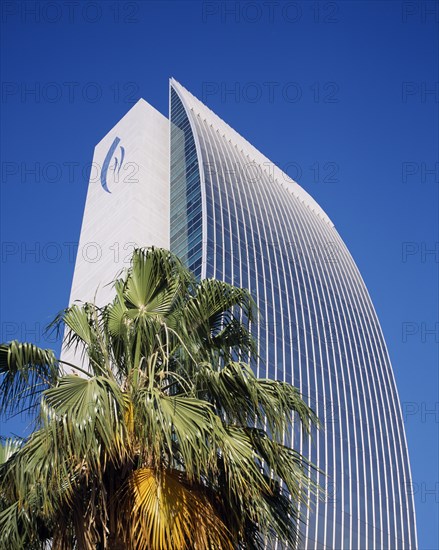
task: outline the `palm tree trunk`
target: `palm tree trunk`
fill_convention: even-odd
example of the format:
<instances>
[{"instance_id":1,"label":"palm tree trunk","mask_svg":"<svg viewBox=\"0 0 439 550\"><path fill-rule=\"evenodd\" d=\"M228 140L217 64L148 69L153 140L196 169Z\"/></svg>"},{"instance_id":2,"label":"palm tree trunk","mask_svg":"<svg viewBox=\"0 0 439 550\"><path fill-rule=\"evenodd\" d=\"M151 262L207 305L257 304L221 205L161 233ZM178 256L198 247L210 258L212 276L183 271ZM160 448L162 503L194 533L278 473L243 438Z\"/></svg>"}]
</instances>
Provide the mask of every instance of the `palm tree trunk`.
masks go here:
<instances>
[{"instance_id":1,"label":"palm tree trunk","mask_svg":"<svg viewBox=\"0 0 439 550\"><path fill-rule=\"evenodd\" d=\"M127 550L127 546L122 537L119 531L119 526L117 504L117 493L120 488L123 472L119 469L110 464L109 463L106 474L108 518L108 524L109 534L107 538L107 542L105 546L102 550Z\"/></svg>"},{"instance_id":2,"label":"palm tree trunk","mask_svg":"<svg viewBox=\"0 0 439 550\"><path fill-rule=\"evenodd\" d=\"M119 538L116 534L111 534L108 538L107 548L104 550L127 550L127 547L124 541Z\"/></svg>"}]
</instances>

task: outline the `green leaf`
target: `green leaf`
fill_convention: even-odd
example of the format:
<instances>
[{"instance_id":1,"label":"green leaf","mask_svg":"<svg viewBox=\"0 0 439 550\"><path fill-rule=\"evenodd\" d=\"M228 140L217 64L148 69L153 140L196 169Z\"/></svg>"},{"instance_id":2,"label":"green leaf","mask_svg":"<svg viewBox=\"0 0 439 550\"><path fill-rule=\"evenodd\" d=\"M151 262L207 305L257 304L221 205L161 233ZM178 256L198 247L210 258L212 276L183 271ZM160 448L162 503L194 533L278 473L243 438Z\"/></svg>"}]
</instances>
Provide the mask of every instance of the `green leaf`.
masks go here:
<instances>
[{"instance_id":1,"label":"green leaf","mask_svg":"<svg viewBox=\"0 0 439 550\"><path fill-rule=\"evenodd\" d=\"M42 349L30 343L20 343L15 340L7 344L0 344L0 414L13 414L28 410L34 410L39 403L42 391L56 383L59 373L59 367L58 362L52 350Z\"/></svg>"}]
</instances>

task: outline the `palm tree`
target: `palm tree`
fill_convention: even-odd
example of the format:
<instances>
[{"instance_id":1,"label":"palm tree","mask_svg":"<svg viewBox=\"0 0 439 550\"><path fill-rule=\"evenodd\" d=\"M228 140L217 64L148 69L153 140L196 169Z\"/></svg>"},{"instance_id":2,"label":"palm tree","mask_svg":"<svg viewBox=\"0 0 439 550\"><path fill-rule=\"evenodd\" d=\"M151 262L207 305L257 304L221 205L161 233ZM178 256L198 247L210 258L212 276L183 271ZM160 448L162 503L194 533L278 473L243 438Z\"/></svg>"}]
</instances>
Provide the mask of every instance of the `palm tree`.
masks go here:
<instances>
[{"instance_id":1,"label":"palm tree","mask_svg":"<svg viewBox=\"0 0 439 550\"><path fill-rule=\"evenodd\" d=\"M74 304L57 317L53 325L57 330L67 327L66 345L75 349L79 364L71 365L56 358L53 352L27 343L11 342L0 346L1 412L8 414L26 410L35 416L35 430L25 441L5 442L0 454L0 548L43 548L46 540L52 549L125 549L152 550L257 549L277 538L294 548L298 541L299 503L306 503L312 466L291 447L290 435L295 422L307 433L318 420L294 387L283 382L256 378L248 363L256 352L247 325L255 320L254 304L248 291L214 280L197 281L175 256L162 248L136 249L129 269L115 281L116 298L103 308L87 302Z\"/></svg>"}]
</instances>

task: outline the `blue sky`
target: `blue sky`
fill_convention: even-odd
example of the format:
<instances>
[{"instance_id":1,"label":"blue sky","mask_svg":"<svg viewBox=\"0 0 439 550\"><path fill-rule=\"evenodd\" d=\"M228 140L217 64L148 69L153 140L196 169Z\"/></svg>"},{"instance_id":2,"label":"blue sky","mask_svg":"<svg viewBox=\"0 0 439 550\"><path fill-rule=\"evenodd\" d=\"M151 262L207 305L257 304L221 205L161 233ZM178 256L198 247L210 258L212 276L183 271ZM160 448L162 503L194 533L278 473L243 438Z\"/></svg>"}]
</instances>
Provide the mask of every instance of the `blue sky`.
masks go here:
<instances>
[{"instance_id":1,"label":"blue sky","mask_svg":"<svg viewBox=\"0 0 439 550\"><path fill-rule=\"evenodd\" d=\"M400 395L411 460L420 549L439 549L437 521L439 501L438 445L439 437L437 272L439 251L437 226L438 198L438 3L428 1L310 2L185 2L85 1L15 2L4 0L1 5L2 32L1 87L1 243L1 339L33 340L42 346L60 348L41 333L46 325L67 303L74 264L73 245L78 241L93 147L141 96L166 115L168 108L168 77L176 78L267 156L292 176L320 203L335 224L357 262L373 300L385 334ZM2 426L1 434L25 429L25 420L17 419Z\"/></svg>"}]
</instances>

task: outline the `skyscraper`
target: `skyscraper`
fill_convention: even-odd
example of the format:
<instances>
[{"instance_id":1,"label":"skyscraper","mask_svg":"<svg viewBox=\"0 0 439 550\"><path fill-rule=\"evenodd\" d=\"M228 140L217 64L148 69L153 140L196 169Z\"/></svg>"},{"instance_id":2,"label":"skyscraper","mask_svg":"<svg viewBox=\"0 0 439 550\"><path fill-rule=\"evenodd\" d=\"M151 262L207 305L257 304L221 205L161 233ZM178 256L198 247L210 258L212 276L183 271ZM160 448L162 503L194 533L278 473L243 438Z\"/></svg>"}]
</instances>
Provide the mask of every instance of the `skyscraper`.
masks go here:
<instances>
[{"instance_id":1,"label":"skyscraper","mask_svg":"<svg viewBox=\"0 0 439 550\"><path fill-rule=\"evenodd\" d=\"M309 549L416 549L416 529L409 460L399 401L389 357L378 320L364 282L350 254L327 215L306 192L176 81L170 80L170 130L165 118L141 100L98 145L94 159L100 175L90 183L73 283L71 299L92 299L99 283L109 281L122 266L131 244L169 246L200 278L213 277L250 289L261 315L251 329L258 342L260 356L255 367L259 376L281 379L298 386L324 425L312 440L304 439L298 430L294 445L327 475L317 474L317 481L327 489L325 499L314 501L312 509L305 511L302 547ZM83 254L86 247L100 251L100 259L93 262ZM124 181L130 161L136 173L133 181ZM107 299L109 290L96 293L97 302Z\"/></svg>"}]
</instances>

